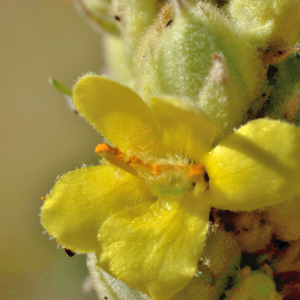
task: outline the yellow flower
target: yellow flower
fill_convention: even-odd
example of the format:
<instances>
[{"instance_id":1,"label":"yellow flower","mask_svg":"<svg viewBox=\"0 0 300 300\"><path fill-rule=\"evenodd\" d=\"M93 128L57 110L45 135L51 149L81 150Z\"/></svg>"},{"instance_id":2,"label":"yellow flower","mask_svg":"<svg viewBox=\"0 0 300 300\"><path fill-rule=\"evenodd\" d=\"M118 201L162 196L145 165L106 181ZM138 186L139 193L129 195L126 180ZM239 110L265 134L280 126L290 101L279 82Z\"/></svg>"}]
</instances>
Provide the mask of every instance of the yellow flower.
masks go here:
<instances>
[{"instance_id":1,"label":"yellow flower","mask_svg":"<svg viewBox=\"0 0 300 300\"><path fill-rule=\"evenodd\" d=\"M105 77L87 75L79 80L74 90L74 101L79 111L114 147L104 144L97 147L96 152L106 158L107 164L74 170L60 178L46 200L41 213L43 227L63 246L73 251L83 253L96 252L100 267L116 278L156 299L167 299L187 285L196 271L203 246L211 207L234 210L248 210L278 204L300 191L300 129L286 123L264 119L252 121L236 131L211 150L218 131L214 124L195 104L169 97L152 97L150 107L132 90Z\"/></svg>"}]
</instances>

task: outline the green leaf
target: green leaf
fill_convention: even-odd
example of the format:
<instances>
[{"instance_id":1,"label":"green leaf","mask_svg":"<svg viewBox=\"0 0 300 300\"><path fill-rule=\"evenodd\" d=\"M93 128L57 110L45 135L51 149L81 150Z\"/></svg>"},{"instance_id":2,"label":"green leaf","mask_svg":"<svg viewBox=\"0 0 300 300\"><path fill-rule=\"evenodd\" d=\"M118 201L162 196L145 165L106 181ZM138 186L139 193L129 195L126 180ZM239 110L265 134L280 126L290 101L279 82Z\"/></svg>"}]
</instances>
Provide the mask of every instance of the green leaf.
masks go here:
<instances>
[{"instance_id":1,"label":"green leaf","mask_svg":"<svg viewBox=\"0 0 300 300\"><path fill-rule=\"evenodd\" d=\"M59 91L66 95L67 95L72 97L73 93L72 90L65 85L53 78L49 78L49 83Z\"/></svg>"}]
</instances>

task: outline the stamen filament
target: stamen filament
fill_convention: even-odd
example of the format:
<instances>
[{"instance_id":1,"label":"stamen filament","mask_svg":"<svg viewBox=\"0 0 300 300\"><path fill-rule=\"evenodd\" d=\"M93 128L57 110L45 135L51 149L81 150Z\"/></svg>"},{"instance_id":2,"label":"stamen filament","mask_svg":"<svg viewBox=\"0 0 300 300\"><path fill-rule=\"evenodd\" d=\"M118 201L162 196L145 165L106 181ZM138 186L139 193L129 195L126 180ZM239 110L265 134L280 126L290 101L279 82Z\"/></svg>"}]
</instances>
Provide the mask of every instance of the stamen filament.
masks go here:
<instances>
[{"instance_id":1,"label":"stamen filament","mask_svg":"<svg viewBox=\"0 0 300 300\"><path fill-rule=\"evenodd\" d=\"M195 197L197 197L201 195L206 189L208 187L208 183L205 179L205 175L206 173L205 169L203 165L192 165L189 170L189 179L196 183L193 193Z\"/></svg>"},{"instance_id":2,"label":"stamen filament","mask_svg":"<svg viewBox=\"0 0 300 300\"><path fill-rule=\"evenodd\" d=\"M137 177L138 177L138 173L137 172L128 162L124 160L125 156L117 147L113 147L107 144L108 143L104 143L102 144L98 144L95 149L95 153L104 158L110 163L115 166L120 168L129 173Z\"/></svg>"},{"instance_id":3,"label":"stamen filament","mask_svg":"<svg viewBox=\"0 0 300 300\"><path fill-rule=\"evenodd\" d=\"M137 177L141 177L151 181L152 182L159 182L162 180L166 180L166 178L170 178L170 182L174 175L175 174L181 176L186 179L196 183L194 190L195 196L199 196L207 187L208 183L205 179L206 172L204 166L199 164L188 165L166 164L152 164L143 162L142 160L133 155L128 156L121 152L117 147L113 147L105 143L97 145L95 149L95 153L104 158L111 164ZM162 177L159 175L166 174Z\"/></svg>"}]
</instances>

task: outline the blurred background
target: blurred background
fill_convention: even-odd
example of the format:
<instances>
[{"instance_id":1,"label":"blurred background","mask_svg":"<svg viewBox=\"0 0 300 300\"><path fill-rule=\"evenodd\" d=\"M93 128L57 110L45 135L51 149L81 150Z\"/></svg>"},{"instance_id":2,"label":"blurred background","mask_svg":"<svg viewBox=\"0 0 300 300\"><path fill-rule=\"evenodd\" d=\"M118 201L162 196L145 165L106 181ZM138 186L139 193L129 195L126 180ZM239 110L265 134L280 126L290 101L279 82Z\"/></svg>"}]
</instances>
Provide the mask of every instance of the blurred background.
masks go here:
<instances>
[{"instance_id":1,"label":"blurred background","mask_svg":"<svg viewBox=\"0 0 300 300\"><path fill-rule=\"evenodd\" d=\"M101 45L99 35L91 29L84 18L80 17L68 1L58 0L15 0L1 2L0 19L0 131L1 171L0 178L0 223L1 238L0 257L0 299L89 299L96 299L94 293L86 294L82 291L82 285L88 274L85 264L85 256L67 257L63 250L58 250L55 242L50 240L40 224L39 214L42 203L41 197L48 193L54 184L56 176L86 164L96 164L98 160L93 151L101 136L82 118L74 114L68 109L63 95L48 84L48 78L53 77L71 87L76 81L77 77L86 72L91 71L99 73L101 66Z\"/></svg>"}]
</instances>

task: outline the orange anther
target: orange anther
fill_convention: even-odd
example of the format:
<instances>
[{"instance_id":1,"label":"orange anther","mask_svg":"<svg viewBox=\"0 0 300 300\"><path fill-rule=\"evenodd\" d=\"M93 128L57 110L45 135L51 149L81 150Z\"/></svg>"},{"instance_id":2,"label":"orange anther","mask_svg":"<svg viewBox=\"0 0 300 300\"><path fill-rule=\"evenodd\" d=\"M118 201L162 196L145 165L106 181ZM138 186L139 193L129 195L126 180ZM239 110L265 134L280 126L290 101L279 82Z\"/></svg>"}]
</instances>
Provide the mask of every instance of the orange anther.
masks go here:
<instances>
[{"instance_id":1,"label":"orange anther","mask_svg":"<svg viewBox=\"0 0 300 300\"><path fill-rule=\"evenodd\" d=\"M39 198L43 201L46 199L44 198L46 197L42 196Z\"/></svg>"},{"instance_id":2,"label":"orange anther","mask_svg":"<svg viewBox=\"0 0 300 300\"><path fill-rule=\"evenodd\" d=\"M129 158L129 163L136 164L138 164L143 165L143 164L142 160L139 159L133 155L130 155Z\"/></svg>"},{"instance_id":3,"label":"orange anther","mask_svg":"<svg viewBox=\"0 0 300 300\"><path fill-rule=\"evenodd\" d=\"M160 175L162 172L158 165L152 165L153 173L156 175Z\"/></svg>"},{"instance_id":4,"label":"orange anther","mask_svg":"<svg viewBox=\"0 0 300 300\"><path fill-rule=\"evenodd\" d=\"M110 152L110 148L112 148L106 143L102 143L104 144L98 144L95 149L95 153L98 153L96 154L103 152Z\"/></svg>"},{"instance_id":5,"label":"orange anther","mask_svg":"<svg viewBox=\"0 0 300 300\"><path fill-rule=\"evenodd\" d=\"M125 159L123 159L125 155L122 153L120 152L116 154L115 158L118 160L122 161Z\"/></svg>"},{"instance_id":6,"label":"orange anther","mask_svg":"<svg viewBox=\"0 0 300 300\"><path fill-rule=\"evenodd\" d=\"M203 176L205 174L205 170L203 165L192 165L189 170L189 179L191 179L195 178L199 176Z\"/></svg>"},{"instance_id":7,"label":"orange anther","mask_svg":"<svg viewBox=\"0 0 300 300\"><path fill-rule=\"evenodd\" d=\"M110 153L117 154L121 153L119 149L117 147L113 147L109 145L106 143L101 143L103 144L98 144L95 149L95 153L96 153L101 156L101 153Z\"/></svg>"}]
</instances>

